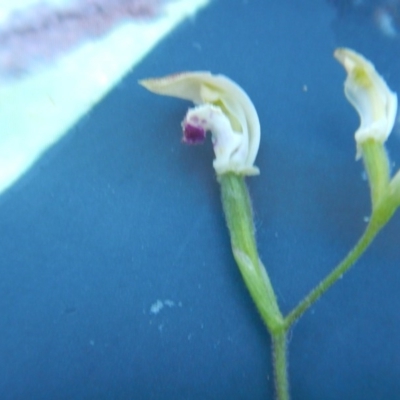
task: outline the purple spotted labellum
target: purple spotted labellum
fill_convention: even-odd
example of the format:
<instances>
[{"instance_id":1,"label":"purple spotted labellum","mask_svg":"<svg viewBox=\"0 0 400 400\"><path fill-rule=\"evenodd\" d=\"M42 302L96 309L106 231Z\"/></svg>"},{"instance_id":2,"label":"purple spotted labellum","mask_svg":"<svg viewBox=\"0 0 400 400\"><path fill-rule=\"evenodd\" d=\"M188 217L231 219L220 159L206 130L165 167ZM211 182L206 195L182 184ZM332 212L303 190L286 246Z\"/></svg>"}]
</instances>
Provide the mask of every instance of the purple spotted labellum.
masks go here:
<instances>
[{"instance_id":1,"label":"purple spotted labellum","mask_svg":"<svg viewBox=\"0 0 400 400\"><path fill-rule=\"evenodd\" d=\"M205 141L206 135L206 130L197 117L195 117L188 120L186 117L182 123L183 135L183 142L191 145L196 144L201 144Z\"/></svg>"}]
</instances>

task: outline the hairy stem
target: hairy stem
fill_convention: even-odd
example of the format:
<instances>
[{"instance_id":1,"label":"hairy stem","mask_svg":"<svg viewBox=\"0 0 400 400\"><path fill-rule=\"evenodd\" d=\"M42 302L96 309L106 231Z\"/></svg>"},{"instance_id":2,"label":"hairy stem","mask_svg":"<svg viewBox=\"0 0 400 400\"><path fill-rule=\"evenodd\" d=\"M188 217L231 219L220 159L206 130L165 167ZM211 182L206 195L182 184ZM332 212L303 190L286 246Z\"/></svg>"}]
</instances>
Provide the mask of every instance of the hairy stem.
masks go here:
<instances>
[{"instance_id":1,"label":"hairy stem","mask_svg":"<svg viewBox=\"0 0 400 400\"><path fill-rule=\"evenodd\" d=\"M287 332L285 328L281 333L276 333L272 334L273 355L274 363L274 371L275 385L277 397L278 400L289 400L289 387L287 370Z\"/></svg>"},{"instance_id":2,"label":"hairy stem","mask_svg":"<svg viewBox=\"0 0 400 400\"><path fill-rule=\"evenodd\" d=\"M366 250L382 227L380 223L375 223L374 213L369 223L360 239L354 247L337 267L310 292L286 317L284 325L288 328L303 315L305 311L313 305L336 281L342 277L344 273L348 271Z\"/></svg>"}]
</instances>

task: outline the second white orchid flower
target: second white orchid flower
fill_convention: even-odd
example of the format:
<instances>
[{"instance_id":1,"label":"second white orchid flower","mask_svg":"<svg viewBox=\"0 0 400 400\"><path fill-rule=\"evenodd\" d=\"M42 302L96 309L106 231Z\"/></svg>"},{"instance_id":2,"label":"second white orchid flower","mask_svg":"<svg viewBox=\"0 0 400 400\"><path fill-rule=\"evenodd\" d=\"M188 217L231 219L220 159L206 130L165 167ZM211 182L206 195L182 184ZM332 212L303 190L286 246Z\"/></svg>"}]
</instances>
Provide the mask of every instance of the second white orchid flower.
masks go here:
<instances>
[{"instance_id":1,"label":"second white orchid flower","mask_svg":"<svg viewBox=\"0 0 400 400\"><path fill-rule=\"evenodd\" d=\"M355 134L357 146L357 158L362 156L370 184L373 215L382 227L388 221L400 204L400 170L392 179L390 172L390 163L384 144L391 132L396 118L398 103L396 94L390 90L383 78L376 71L373 64L358 53L346 48L339 48L334 52L335 57L342 63L348 74L345 84L345 94L350 103L356 108L361 120L361 124Z\"/></svg>"},{"instance_id":2,"label":"second white orchid flower","mask_svg":"<svg viewBox=\"0 0 400 400\"><path fill-rule=\"evenodd\" d=\"M260 142L260 126L258 116L254 106L247 94L238 85L228 78L222 75L213 75L208 72L185 72L160 78L148 79L140 81L143 86L154 93L171 96L193 101L197 106L190 109L182 123L183 133L183 140L188 143L199 143L203 141L207 131L211 131L215 155L214 168L219 176L230 171L242 175L254 175L259 174L259 170L254 164Z\"/></svg>"},{"instance_id":3,"label":"second white orchid flower","mask_svg":"<svg viewBox=\"0 0 400 400\"><path fill-rule=\"evenodd\" d=\"M396 94L390 90L383 78L376 71L373 64L361 55L347 48L340 48L335 51L334 56L344 67L348 74L345 84L345 94L350 103L354 106L360 116L361 124L355 134L357 146L357 159L362 155L362 144L371 139L382 144L386 141L393 128L396 116L398 103Z\"/></svg>"}]
</instances>

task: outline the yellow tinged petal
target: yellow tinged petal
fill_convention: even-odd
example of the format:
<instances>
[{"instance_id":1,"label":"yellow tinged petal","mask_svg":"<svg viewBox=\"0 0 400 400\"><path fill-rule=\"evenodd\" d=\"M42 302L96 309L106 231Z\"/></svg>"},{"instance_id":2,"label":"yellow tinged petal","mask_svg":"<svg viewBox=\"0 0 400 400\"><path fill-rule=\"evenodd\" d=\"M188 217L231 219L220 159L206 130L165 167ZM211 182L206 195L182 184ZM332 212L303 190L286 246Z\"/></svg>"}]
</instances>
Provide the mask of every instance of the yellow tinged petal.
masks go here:
<instances>
[{"instance_id":1,"label":"yellow tinged petal","mask_svg":"<svg viewBox=\"0 0 400 400\"><path fill-rule=\"evenodd\" d=\"M371 139L384 144L393 128L397 111L397 95L391 91L384 80L377 72L373 64L361 55L352 50L345 48L339 48L334 53L335 58L343 65L348 74L345 84L345 94L350 103L354 106L358 113L361 121L360 126L356 132L355 137L357 144L357 158L361 156L361 145L366 141Z\"/></svg>"}]
</instances>

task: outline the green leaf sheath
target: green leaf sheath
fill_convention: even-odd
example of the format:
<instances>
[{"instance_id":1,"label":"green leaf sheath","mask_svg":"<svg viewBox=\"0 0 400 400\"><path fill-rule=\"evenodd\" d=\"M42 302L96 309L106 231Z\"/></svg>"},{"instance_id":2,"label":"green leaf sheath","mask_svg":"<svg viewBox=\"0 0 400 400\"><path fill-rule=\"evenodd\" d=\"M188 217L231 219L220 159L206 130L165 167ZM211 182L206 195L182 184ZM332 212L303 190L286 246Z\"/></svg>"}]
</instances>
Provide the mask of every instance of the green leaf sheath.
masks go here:
<instances>
[{"instance_id":1,"label":"green leaf sheath","mask_svg":"<svg viewBox=\"0 0 400 400\"><path fill-rule=\"evenodd\" d=\"M400 203L400 193L399 180L400 176L396 175L391 181L390 176L389 158L383 144L373 140L369 140L362 144L362 151L365 168L368 176L371 193L372 211L371 219L374 219L376 224L382 227L390 220Z\"/></svg>"},{"instance_id":2,"label":"green leaf sheath","mask_svg":"<svg viewBox=\"0 0 400 400\"><path fill-rule=\"evenodd\" d=\"M227 173L219 176L219 182L221 187L222 201L228 227L230 234L233 254L241 273L245 283L264 321L271 333L275 331L280 331L283 323L283 318L278 306L277 299L266 271L259 259L256 243L251 203L246 185L242 176L232 173Z\"/></svg>"},{"instance_id":3,"label":"green leaf sheath","mask_svg":"<svg viewBox=\"0 0 400 400\"><path fill-rule=\"evenodd\" d=\"M289 389L287 367L287 354L286 350L287 340L287 332L282 315L279 309L276 297L267 273L259 258L256 244L251 203L247 188L243 177L229 172L218 177L221 188L223 206L230 235L233 254L246 285L272 337L273 361L277 400L289 400Z\"/></svg>"},{"instance_id":4,"label":"green leaf sheath","mask_svg":"<svg viewBox=\"0 0 400 400\"><path fill-rule=\"evenodd\" d=\"M389 160L384 145L371 139L361 145L363 160L366 172L368 176L369 183L371 194L371 201L373 210L378 205L387 191L390 179L390 175Z\"/></svg>"}]
</instances>

